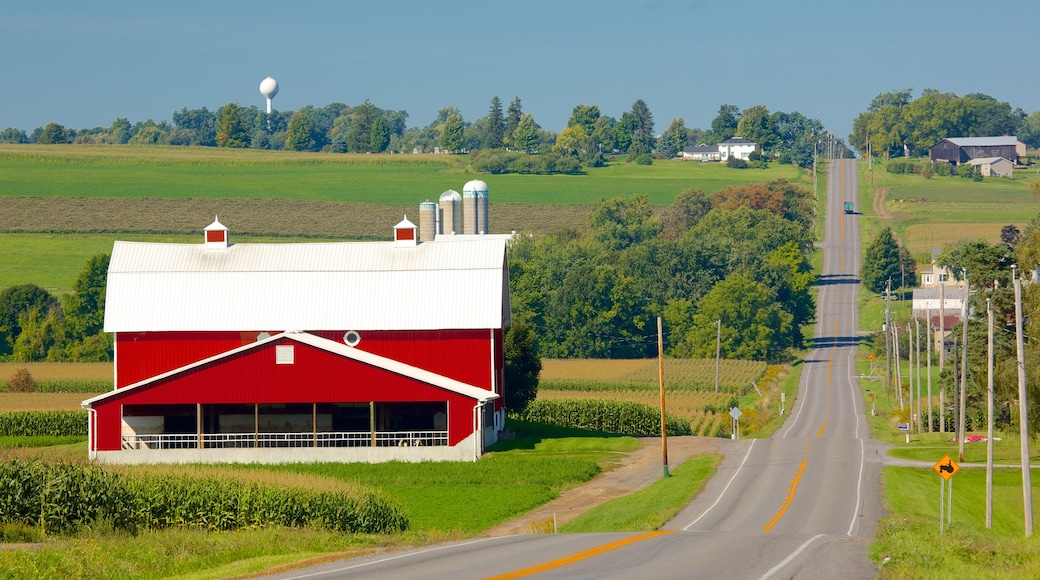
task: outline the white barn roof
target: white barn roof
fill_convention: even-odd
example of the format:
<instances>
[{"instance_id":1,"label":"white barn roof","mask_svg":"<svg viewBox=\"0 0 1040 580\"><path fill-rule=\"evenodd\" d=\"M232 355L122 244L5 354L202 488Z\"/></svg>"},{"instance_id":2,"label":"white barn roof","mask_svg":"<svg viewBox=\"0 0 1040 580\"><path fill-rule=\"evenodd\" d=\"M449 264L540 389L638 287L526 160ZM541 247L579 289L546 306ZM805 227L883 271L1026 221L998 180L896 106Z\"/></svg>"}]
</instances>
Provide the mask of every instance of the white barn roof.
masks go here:
<instances>
[{"instance_id":1,"label":"white barn roof","mask_svg":"<svg viewBox=\"0 0 1040 580\"><path fill-rule=\"evenodd\" d=\"M236 244L223 249L208 249L202 244L163 244L116 241L109 266L104 328L106 332L290 330L420 330L500 328L509 321L508 276L505 251L508 236L474 236L456 243L431 242L409 247L395 247L393 242L251 244Z\"/></svg>"}]
</instances>

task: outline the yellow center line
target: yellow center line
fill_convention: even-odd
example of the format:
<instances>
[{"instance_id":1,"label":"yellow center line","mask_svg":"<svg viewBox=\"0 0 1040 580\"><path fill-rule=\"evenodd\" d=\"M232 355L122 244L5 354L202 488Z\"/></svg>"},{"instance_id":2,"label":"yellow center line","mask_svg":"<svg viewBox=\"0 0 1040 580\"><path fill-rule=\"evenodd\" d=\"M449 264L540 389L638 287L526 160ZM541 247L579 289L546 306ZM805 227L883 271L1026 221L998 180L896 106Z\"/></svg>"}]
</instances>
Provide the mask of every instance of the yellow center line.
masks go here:
<instances>
[{"instance_id":1,"label":"yellow center line","mask_svg":"<svg viewBox=\"0 0 1040 580\"><path fill-rule=\"evenodd\" d=\"M783 516L792 502L794 498L797 487L809 457L807 455L801 462L789 489L785 502L774 515L773 519L768 522L763 528L765 533L769 533L771 530L779 521Z\"/></svg>"},{"instance_id":2,"label":"yellow center line","mask_svg":"<svg viewBox=\"0 0 1040 580\"><path fill-rule=\"evenodd\" d=\"M501 575L490 577L485 580L507 580L525 577L561 567L596 556L633 543L674 532L674 530L662 530L626 538L567 556L559 559Z\"/></svg>"}]
</instances>

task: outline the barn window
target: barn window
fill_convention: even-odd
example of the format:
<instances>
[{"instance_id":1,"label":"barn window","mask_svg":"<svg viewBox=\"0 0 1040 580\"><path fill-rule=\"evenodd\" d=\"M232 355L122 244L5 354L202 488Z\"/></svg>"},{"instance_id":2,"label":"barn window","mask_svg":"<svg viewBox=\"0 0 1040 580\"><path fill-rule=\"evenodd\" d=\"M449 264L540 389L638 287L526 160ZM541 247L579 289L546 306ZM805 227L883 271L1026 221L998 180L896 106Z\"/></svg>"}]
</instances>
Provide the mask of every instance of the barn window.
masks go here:
<instances>
[{"instance_id":1,"label":"barn window","mask_svg":"<svg viewBox=\"0 0 1040 580\"><path fill-rule=\"evenodd\" d=\"M343 339L344 343L348 346L353 347L360 343L361 338L358 332L352 330L345 333Z\"/></svg>"},{"instance_id":2,"label":"barn window","mask_svg":"<svg viewBox=\"0 0 1040 580\"><path fill-rule=\"evenodd\" d=\"M282 365L283 364L289 365L294 364L294 345L277 345L275 350L276 358L276 364Z\"/></svg>"}]
</instances>

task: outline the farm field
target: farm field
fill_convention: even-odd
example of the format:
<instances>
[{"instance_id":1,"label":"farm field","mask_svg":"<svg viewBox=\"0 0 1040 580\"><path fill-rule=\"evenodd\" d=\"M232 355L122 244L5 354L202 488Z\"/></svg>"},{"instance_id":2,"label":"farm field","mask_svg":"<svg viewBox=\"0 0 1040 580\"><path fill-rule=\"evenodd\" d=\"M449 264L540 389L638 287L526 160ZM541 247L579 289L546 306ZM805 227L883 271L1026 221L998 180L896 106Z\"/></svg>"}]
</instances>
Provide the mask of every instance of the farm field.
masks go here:
<instances>
[{"instance_id":1,"label":"farm field","mask_svg":"<svg viewBox=\"0 0 1040 580\"><path fill-rule=\"evenodd\" d=\"M652 167L618 162L589 171L584 175L490 175L467 172L465 156L425 155L350 155L177 147L0 145L0 189L5 196L115 198L262 198L301 199L386 204L412 208L425 199L435 199L448 188L460 191L468 179L479 178L489 182L491 203L517 203L527 205L585 204L618 195L646 194L654 206L671 203L675 195L690 187L700 187L707 191L779 178L796 179L805 172L791 166L775 164L764 170L735 170L719 164L658 160Z\"/></svg>"},{"instance_id":2,"label":"farm field","mask_svg":"<svg viewBox=\"0 0 1040 580\"><path fill-rule=\"evenodd\" d=\"M880 162L874 165L872 190L870 173L865 165L860 166L860 198L862 234L867 243L884 227L890 226L921 266L930 263L931 249L953 242L974 239L984 239L992 244L999 241L1000 228L1011 223L1021 230L1040 213L1040 199L1031 196L1030 184L1040 178L1036 169L1016 170L1014 179L987 178L980 182L962 178L934 176L930 179L914 174L889 174ZM874 192L880 190L883 194L883 209L890 218L878 219L873 210Z\"/></svg>"},{"instance_id":3,"label":"farm field","mask_svg":"<svg viewBox=\"0 0 1040 580\"><path fill-rule=\"evenodd\" d=\"M720 361L720 392L714 393L715 361L711 359L664 359L666 411L688 422L694 435L716 437L729 435L729 408L738 403L745 411L744 425L755 431L775 416L776 408L771 402L784 386L777 383L782 367L770 367L765 362L729 360ZM658 359L612 360L544 360L538 395L539 400L586 399L628 401L658 407L660 402Z\"/></svg>"},{"instance_id":4,"label":"farm field","mask_svg":"<svg viewBox=\"0 0 1040 580\"><path fill-rule=\"evenodd\" d=\"M723 165L660 160L650 167L617 162L581 175L490 175L468 172L465 157L438 155L348 155L177 147L0 145L0 195L4 217L0 222L0 288L32 282L56 294L66 294L91 255L110 252L114 240L178 242L195 243L215 215L230 228L232 242L356 240L387 240L392 227L406 214L417 224L419 202L438 199L445 189L461 191L466 182L477 177L489 183L491 208L489 219L491 233L584 231L591 205L603 198L644 194L659 212L679 193L694 186L709 192L725 187L781 178L806 182L805 170L779 164L763 170L732 170Z\"/></svg>"}]
</instances>

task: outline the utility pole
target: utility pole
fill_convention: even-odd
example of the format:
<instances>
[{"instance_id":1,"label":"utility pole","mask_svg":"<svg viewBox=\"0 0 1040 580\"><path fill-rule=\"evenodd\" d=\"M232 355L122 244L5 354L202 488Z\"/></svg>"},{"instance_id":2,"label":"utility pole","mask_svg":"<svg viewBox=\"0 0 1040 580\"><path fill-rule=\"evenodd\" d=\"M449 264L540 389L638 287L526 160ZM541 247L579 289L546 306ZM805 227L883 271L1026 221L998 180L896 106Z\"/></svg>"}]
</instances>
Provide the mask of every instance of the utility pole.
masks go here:
<instances>
[{"instance_id":1,"label":"utility pole","mask_svg":"<svg viewBox=\"0 0 1040 580\"><path fill-rule=\"evenodd\" d=\"M928 412L928 433L933 432L932 418L933 414L932 401L932 373L931 369L932 355L932 347L933 337L932 339L931 311L927 310L926 337L927 363L927 390Z\"/></svg>"},{"instance_id":2,"label":"utility pole","mask_svg":"<svg viewBox=\"0 0 1040 580\"><path fill-rule=\"evenodd\" d=\"M717 328L716 362L715 369L715 393L719 393L720 381L720 357L721 349L720 351L721 341L721 320L716 320Z\"/></svg>"},{"instance_id":3,"label":"utility pole","mask_svg":"<svg viewBox=\"0 0 1040 580\"><path fill-rule=\"evenodd\" d=\"M1012 265L1012 277L1014 282L1016 338L1020 418L1021 462L1025 516L1025 527L1026 537L1031 537L1033 530L1029 441L1027 396L1024 351L1024 339L1022 321L1022 302L1021 281L1017 274L1017 267Z\"/></svg>"},{"instance_id":4,"label":"utility pole","mask_svg":"<svg viewBox=\"0 0 1040 580\"><path fill-rule=\"evenodd\" d=\"M962 272L965 284L964 295L962 302L962 332L961 377L958 413L959 427L958 439L959 461L964 462L964 451L966 424L966 389L968 365L968 319L970 312L969 302L970 298L970 284L966 269L962 267Z\"/></svg>"},{"instance_id":5,"label":"utility pole","mask_svg":"<svg viewBox=\"0 0 1040 580\"><path fill-rule=\"evenodd\" d=\"M896 383L900 411L902 411L904 407L901 380L901 366L898 333L898 327L894 325L892 326L894 335L893 340Z\"/></svg>"},{"instance_id":6,"label":"utility pole","mask_svg":"<svg viewBox=\"0 0 1040 580\"><path fill-rule=\"evenodd\" d=\"M939 338L940 342L939 355L939 367L940 371L944 368L945 354L945 301L944 290L945 284L944 280L940 280L939 291Z\"/></svg>"},{"instance_id":7,"label":"utility pole","mask_svg":"<svg viewBox=\"0 0 1040 580\"><path fill-rule=\"evenodd\" d=\"M669 471L667 449L667 438L664 383L663 362L663 341L662 318L657 316L658 337L659 373L660 395L661 426L662 448L663 476L666 478L670 476Z\"/></svg>"},{"instance_id":8,"label":"utility pole","mask_svg":"<svg viewBox=\"0 0 1040 580\"><path fill-rule=\"evenodd\" d=\"M889 296L891 291L891 278L887 282L885 297L886 310L885 311L885 324L886 354L886 380L890 388L893 381L893 375L891 354L892 350L890 338L892 331Z\"/></svg>"},{"instance_id":9,"label":"utility pole","mask_svg":"<svg viewBox=\"0 0 1040 580\"><path fill-rule=\"evenodd\" d=\"M915 421L915 417L914 410L915 406L914 402L913 361L913 339L912 326L908 321L907 325L908 333L908 366L909 388L908 397L910 414L908 424L908 435L912 432Z\"/></svg>"},{"instance_id":10,"label":"utility pole","mask_svg":"<svg viewBox=\"0 0 1040 580\"><path fill-rule=\"evenodd\" d=\"M921 376L920 353L920 331L919 318L915 316L914 319L915 330L914 334L915 338L915 349L916 367L917 379L916 383L917 387L916 397L918 413L918 433L923 433L922 421L923 417L921 393Z\"/></svg>"},{"instance_id":11,"label":"utility pole","mask_svg":"<svg viewBox=\"0 0 1040 580\"><path fill-rule=\"evenodd\" d=\"M986 529L992 529L992 497L993 475L993 449L994 427L993 420L994 408L994 316L991 303L991 299L987 298L987 456L986 479Z\"/></svg>"}]
</instances>

